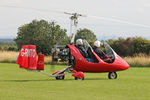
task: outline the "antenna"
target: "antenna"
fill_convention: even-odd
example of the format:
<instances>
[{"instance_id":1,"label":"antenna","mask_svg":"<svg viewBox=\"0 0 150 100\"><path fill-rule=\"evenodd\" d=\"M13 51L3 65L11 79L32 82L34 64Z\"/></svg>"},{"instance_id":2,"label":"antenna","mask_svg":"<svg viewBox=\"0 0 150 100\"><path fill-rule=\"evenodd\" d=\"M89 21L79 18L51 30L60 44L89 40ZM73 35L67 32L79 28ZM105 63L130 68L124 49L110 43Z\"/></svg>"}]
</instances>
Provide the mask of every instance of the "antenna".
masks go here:
<instances>
[{"instance_id":1,"label":"antenna","mask_svg":"<svg viewBox=\"0 0 150 100\"><path fill-rule=\"evenodd\" d=\"M79 16L86 17L86 15L84 15L76 13L71 13L65 12L63 13L71 15L70 20L71 18L71 22L70 25L71 23L70 28L70 32L72 36L71 41L72 44L74 44L74 42L75 36L77 32L78 18Z\"/></svg>"}]
</instances>

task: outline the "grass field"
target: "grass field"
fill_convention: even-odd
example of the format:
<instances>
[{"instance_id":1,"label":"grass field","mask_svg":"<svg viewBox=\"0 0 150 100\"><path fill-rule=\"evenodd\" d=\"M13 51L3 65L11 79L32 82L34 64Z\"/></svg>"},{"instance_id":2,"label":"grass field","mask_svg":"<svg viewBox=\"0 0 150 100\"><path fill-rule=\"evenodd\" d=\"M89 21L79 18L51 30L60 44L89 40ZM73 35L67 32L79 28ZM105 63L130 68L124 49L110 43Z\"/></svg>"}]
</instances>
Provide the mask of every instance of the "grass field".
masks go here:
<instances>
[{"instance_id":1,"label":"grass field","mask_svg":"<svg viewBox=\"0 0 150 100\"><path fill-rule=\"evenodd\" d=\"M107 73L85 73L86 76L84 81L78 80L74 80L74 78L70 75L66 75L66 76L65 80L55 80L55 78L48 77L39 73L33 72L29 72L25 70L21 69L18 68L18 65L14 64L12 64L0 63L0 100L149 100L150 96L150 68L131 68L125 71L118 72L118 79L114 80L109 80L107 77ZM46 65L45 67L45 71L50 73L55 70L64 68L66 66L54 66Z\"/></svg>"}]
</instances>

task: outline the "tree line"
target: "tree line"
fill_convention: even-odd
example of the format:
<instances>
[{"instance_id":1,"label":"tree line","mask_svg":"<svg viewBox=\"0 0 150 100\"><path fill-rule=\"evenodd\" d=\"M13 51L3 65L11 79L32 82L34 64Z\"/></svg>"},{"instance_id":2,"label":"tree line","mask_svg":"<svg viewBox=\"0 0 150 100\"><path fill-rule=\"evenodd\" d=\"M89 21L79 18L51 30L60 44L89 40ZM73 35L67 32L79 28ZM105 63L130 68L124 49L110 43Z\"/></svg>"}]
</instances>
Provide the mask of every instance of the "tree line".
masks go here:
<instances>
[{"instance_id":1,"label":"tree line","mask_svg":"<svg viewBox=\"0 0 150 100\"><path fill-rule=\"evenodd\" d=\"M49 22L44 20L33 20L32 22L23 25L18 28L17 37L13 40L16 42L12 44L14 45L10 45L6 43L2 42L0 42L0 50L3 50L16 51L21 49L22 45L36 45L37 49L37 53L41 52L45 54L46 55L50 55L51 53L52 47L56 44L61 45L65 45L70 43L70 41L71 37L67 35L67 31L66 29L62 29L60 25L56 25L58 24L54 21ZM118 54L121 56L133 56L136 54L143 53L148 55L150 52L150 40L140 37L136 37L130 38L130 37L125 39L123 38L118 38L117 40L111 39L107 40L107 41L110 45L116 52ZM77 30L77 34L76 35L75 40L79 38L86 39L89 43L89 44L93 45L94 41L98 39L97 38L95 34L90 30L86 28L81 29Z\"/></svg>"},{"instance_id":2,"label":"tree line","mask_svg":"<svg viewBox=\"0 0 150 100\"><path fill-rule=\"evenodd\" d=\"M18 51L18 48L15 42L1 41L0 42L0 50L3 51Z\"/></svg>"},{"instance_id":3,"label":"tree line","mask_svg":"<svg viewBox=\"0 0 150 100\"><path fill-rule=\"evenodd\" d=\"M118 38L117 40L113 40L113 39L108 40L108 42L111 46L117 53L118 54L122 56L134 56L134 55L142 53L148 55L150 54L150 40L144 39L146 38L138 37L129 38L131 37L125 39L123 38Z\"/></svg>"}]
</instances>

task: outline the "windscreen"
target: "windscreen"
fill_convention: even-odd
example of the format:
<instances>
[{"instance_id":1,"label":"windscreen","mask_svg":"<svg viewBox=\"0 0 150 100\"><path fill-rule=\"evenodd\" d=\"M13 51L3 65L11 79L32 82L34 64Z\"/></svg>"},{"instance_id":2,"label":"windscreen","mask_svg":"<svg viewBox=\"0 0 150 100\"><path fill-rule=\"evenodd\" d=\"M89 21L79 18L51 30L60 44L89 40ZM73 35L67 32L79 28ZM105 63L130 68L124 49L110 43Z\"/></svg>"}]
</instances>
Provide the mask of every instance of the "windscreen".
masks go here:
<instances>
[{"instance_id":1,"label":"windscreen","mask_svg":"<svg viewBox=\"0 0 150 100\"><path fill-rule=\"evenodd\" d=\"M114 50L110 47L110 45L105 42L103 42L105 49L106 53L112 61L113 60L115 59L115 54Z\"/></svg>"},{"instance_id":2,"label":"windscreen","mask_svg":"<svg viewBox=\"0 0 150 100\"><path fill-rule=\"evenodd\" d=\"M89 48L92 49L92 48L86 40L83 40L83 43L84 47L86 50L86 52Z\"/></svg>"},{"instance_id":3,"label":"windscreen","mask_svg":"<svg viewBox=\"0 0 150 100\"><path fill-rule=\"evenodd\" d=\"M109 44L106 44L108 43L104 41L103 44L103 45L105 49L105 54L110 57L108 58L112 60L111 64L115 59L115 56L116 54L112 48L111 48ZM85 49L86 49L87 52L89 48L90 49L92 50L92 48L89 43L85 40L83 40L83 44Z\"/></svg>"}]
</instances>

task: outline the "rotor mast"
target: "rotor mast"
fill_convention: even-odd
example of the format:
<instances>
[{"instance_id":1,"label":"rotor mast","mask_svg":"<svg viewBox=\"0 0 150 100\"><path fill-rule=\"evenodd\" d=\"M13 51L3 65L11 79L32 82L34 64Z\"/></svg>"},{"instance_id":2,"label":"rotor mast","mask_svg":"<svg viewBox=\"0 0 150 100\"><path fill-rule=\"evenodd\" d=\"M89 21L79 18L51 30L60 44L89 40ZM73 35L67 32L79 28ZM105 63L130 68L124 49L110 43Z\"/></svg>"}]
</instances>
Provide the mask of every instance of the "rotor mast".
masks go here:
<instances>
[{"instance_id":1,"label":"rotor mast","mask_svg":"<svg viewBox=\"0 0 150 100\"><path fill-rule=\"evenodd\" d=\"M72 43L70 44L74 44L75 34L76 36L78 23L78 17L80 16L85 17L87 16L76 13L69 13L65 12L65 14L67 14L71 15L70 20L71 18L70 28L70 32L72 37L70 42Z\"/></svg>"}]
</instances>

